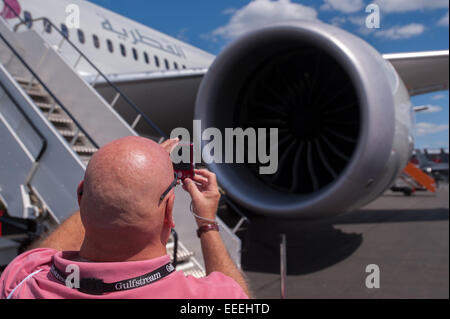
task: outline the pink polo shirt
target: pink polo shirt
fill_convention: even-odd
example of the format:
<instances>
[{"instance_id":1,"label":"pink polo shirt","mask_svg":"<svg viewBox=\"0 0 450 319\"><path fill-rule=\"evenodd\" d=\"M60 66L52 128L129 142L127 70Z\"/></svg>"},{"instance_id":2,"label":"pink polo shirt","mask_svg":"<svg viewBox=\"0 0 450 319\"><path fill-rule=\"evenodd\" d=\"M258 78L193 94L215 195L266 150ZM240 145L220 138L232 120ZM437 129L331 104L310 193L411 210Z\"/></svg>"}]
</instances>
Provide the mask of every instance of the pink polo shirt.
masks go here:
<instances>
[{"instance_id":1,"label":"pink polo shirt","mask_svg":"<svg viewBox=\"0 0 450 319\"><path fill-rule=\"evenodd\" d=\"M42 298L51 299L64 298L73 299L77 298L120 299L130 298L134 299L143 298L174 299L223 299L248 298L240 286L232 279L219 272L213 272L209 276L199 279L192 276L185 276L182 271L174 271L167 276L150 284L129 290L106 293L102 295L90 295L68 287L56 279L50 271L53 256L57 268L64 271L68 265L78 265L81 278L96 278L103 279L105 283L115 282L143 275L152 271L168 263L171 259L168 255L144 261L118 262L109 262L101 263L72 261L78 257L78 252L69 251L63 252L45 248L39 248L24 253L15 258L4 271L0 279L0 298L23 298L27 299Z\"/></svg>"}]
</instances>

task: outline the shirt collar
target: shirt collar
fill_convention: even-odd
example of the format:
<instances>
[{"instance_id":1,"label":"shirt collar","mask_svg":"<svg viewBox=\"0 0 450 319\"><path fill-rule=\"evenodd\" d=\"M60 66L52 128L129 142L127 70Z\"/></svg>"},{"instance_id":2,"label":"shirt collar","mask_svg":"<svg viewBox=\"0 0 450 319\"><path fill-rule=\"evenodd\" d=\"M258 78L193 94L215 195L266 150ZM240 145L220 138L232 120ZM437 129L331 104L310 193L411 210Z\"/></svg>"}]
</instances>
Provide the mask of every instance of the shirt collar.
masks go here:
<instances>
[{"instance_id":1,"label":"shirt collar","mask_svg":"<svg viewBox=\"0 0 450 319\"><path fill-rule=\"evenodd\" d=\"M133 277L139 276L150 272L170 262L170 256L166 255L148 260L119 262L85 262L77 261L79 257L79 251L60 251L54 255L54 264L61 272L65 272L66 268L70 265L75 265L79 267L80 272L79 274L81 278L93 278L102 279L106 282L113 282L127 279ZM65 273L68 274L73 271L70 271Z\"/></svg>"}]
</instances>

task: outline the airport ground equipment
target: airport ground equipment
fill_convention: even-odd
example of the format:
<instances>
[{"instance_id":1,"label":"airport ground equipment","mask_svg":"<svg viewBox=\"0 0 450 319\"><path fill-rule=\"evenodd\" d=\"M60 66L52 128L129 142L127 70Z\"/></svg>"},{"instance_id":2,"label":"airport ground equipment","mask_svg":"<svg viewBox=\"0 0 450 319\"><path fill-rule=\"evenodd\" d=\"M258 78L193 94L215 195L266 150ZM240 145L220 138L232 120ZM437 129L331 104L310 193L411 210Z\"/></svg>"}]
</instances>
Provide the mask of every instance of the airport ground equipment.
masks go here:
<instances>
[{"instance_id":1,"label":"airport ground equipment","mask_svg":"<svg viewBox=\"0 0 450 319\"><path fill-rule=\"evenodd\" d=\"M410 162L409 162L402 172L406 173L409 176L414 179L415 182L423 188L425 188L429 191L434 193L436 190L435 188L436 184L434 179L428 175L426 174L420 169Z\"/></svg>"},{"instance_id":2,"label":"airport ground equipment","mask_svg":"<svg viewBox=\"0 0 450 319\"><path fill-rule=\"evenodd\" d=\"M435 179L428 175L419 168L413 163L409 162L405 168L402 173L398 178L396 182L391 188L392 191L397 192L403 192L407 196L409 196L417 191L429 191L433 193L436 191L436 183Z\"/></svg>"}]
</instances>

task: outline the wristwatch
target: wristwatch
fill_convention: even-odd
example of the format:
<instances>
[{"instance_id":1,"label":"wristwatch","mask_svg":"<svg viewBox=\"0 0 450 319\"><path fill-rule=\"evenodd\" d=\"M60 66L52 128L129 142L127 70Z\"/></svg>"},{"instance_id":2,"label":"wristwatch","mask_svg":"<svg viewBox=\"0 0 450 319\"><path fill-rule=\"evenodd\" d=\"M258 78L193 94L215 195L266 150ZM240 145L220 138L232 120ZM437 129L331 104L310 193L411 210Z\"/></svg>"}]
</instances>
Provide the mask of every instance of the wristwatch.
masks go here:
<instances>
[{"instance_id":1,"label":"wristwatch","mask_svg":"<svg viewBox=\"0 0 450 319\"><path fill-rule=\"evenodd\" d=\"M200 238L203 233L213 230L215 231L219 231L219 227L217 223L207 223L209 224L205 224L199 227L197 231L197 236Z\"/></svg>"}]
</instances>

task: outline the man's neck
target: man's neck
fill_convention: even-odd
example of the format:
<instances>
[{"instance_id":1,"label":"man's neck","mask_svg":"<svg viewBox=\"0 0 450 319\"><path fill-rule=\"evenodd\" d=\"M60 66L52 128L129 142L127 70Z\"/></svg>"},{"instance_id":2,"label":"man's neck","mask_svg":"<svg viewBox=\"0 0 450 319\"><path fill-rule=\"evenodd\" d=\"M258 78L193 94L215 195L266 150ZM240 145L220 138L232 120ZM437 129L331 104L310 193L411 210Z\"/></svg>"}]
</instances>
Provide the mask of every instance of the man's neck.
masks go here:
<instances>
[{"instance_id":1,"label":"man's neck","mask_svg":"<svg viewBox=\"0 0 450 319\"><path fill-rule=\"evenodd\" d=\"M85 239L81 247L79 255L80 258L86 260L93 262L119 262L136 261L147 260L167 255L166 247L162 244L148 245L142 249L127 249L122 251L119 249L108 249L104 247L98 247L98 245L94 245Z\"/></svg>"}]
</instances>

